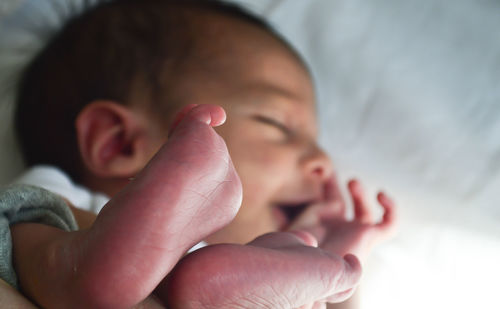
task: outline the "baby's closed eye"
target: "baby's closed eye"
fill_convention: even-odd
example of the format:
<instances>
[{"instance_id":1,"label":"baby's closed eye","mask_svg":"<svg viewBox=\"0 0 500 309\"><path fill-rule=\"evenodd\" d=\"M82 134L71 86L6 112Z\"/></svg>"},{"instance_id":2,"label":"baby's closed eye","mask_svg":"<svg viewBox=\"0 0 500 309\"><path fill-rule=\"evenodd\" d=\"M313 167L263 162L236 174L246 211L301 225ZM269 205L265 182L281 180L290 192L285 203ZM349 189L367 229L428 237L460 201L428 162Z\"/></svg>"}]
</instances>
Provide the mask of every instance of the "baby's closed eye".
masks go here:
<instances>
[{"instance_id":1,"label":"baby's closed eye","mask_svg":"<svg viewBox=\"0 0 500 309\"><path fill-rule=\"evenodd\" d=\"M293 135L293 131L285 124L283 122L276 119L272 117L260 115L256 115L252 118L259 123L265 125L265 136L269 138L283 139L287 139Z\"/></svg>"}]
</instances>

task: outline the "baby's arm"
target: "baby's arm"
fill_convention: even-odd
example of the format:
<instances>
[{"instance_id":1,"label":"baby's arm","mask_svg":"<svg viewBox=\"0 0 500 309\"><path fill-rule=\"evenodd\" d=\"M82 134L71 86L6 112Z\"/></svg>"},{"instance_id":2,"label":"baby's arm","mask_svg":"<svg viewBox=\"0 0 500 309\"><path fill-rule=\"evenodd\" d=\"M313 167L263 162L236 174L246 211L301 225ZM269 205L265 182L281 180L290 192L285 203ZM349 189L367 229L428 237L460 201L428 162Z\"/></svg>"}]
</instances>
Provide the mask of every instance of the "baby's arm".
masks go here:
<instances>
[{"instance_id":1,"label":"baby's arm","mask_svg":"<svg viewBox=\"0 0 500 309\"><path fill-rule=\"evenodd\" d=\"M47 262L48 253L48 247L42 244L37 244L37 239L48 239L47 244L51 243L57 240L57 235L61 235L66 233L65 231L47 226L42 224L26 223L22 223L11 226L11 234L15 249L14 258L16 266L17 274L26 290L38 289L35 285L48 282L41 282L35 278L46 277L49 272L47 279L53 280L54 285L49 286L51 290L58 294L53 297L58 301L63 301L62 298L67 290L67 286L61 286L61 275L65 275L65 271L58 267L54 269L39 267ZM10 308L36 308L26 298L7 284L0 284L0 299L2 299L2 304ZM74 207L67 202L72 211L78 226L84 229L91 226L96 217L94 213L88 212ZM165 308L153 297L148 297L134 308L140 309L156 309ZM40 299L38 295L37 303L47 303L56 304L53 299ZM50 298L50 295L42 295L40 296ZM35 292L30 295L36 294L40 294Z\"/></svg>"},{"instance_id":2,"label":"baby's arm","mask_svg":"<svg viewBox=\"0 0 500 309\"><path fill-rule=\"evenodd\" d=\"M209 246L185 257L164 282L158 287L157 291L172 309L181 308L297 308L306 304L322 300L328 295L330 301L343 301L352 294L361 274L360 264L355 257L350 256L343 259L339 256L331 255L320 249L314 247L315 239L306 233L296 232L295 234L283 233L273 233L262 236L245 246L237 245L223 245ZM30 277L51 276L53 285L47 286L58 300L67 291L67 287L60 284L65 278L57 275L64 271L59 268L48 270L33 266L47 260L43 251L33 251L44 246L31 246L39 240L48 237L52 241L56 238L51 235L65 232L38 224L25 223L13 226L13 236L17 247L23 250L32 249L24 254L24 259L16 259L28 273ZM133 308L148 309L165 308L155 297L149 297ZM34 235L40 235L32 242L25 242ZM75 300L68 300L72 308L76 307ZM53 307L65 307L51 300Z\"/></svg>"}]
</instances>

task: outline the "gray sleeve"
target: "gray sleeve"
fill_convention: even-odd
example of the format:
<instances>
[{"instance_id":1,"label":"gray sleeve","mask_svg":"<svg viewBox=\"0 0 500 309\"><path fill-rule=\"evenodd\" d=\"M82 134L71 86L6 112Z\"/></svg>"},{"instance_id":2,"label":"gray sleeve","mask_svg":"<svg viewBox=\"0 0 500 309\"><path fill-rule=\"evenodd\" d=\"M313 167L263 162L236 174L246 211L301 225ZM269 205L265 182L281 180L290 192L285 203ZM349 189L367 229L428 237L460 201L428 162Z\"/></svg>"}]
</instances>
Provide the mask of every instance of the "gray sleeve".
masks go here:
<instances>
[{"instance_id":1,"label":"gray sleeve","mask_svg":"<svg viewBox=\"0 0 500 309\"><path fill-rule=\"evenodd\" d=\"M10 225L23 222L39 223L49 225L67 231L74 231L78 229L75 219L67 203L59 196L41 188L25 185L15 185L1 188L0 189L0 278L16 288L18 288L17 277L14 270L12 262L12 241L10 231Z\"/></svg>"}]
</instances>

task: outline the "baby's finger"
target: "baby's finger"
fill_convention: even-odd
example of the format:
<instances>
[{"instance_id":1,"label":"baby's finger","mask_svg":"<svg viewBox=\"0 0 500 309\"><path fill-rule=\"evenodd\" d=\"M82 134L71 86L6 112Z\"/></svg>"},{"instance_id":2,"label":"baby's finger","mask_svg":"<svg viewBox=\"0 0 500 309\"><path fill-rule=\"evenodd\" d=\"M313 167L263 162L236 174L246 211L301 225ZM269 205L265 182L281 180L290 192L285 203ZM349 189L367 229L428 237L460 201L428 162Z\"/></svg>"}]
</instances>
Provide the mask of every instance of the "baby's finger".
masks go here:
<instances>
[{"instance_id":1,"label":"baby's finger","mask_svg":"<svg viewBox=\"0 0 500 309\"><path fill-rule=\"evenodd\" d=\"M325 182L324 189L324 199L331 211L331 215L337 218L345 216L345 202L342 196L338 182L336 176L334 175Z\"/></svg>"},{"instance_id":2,"label":"baby's finger","mask_svg":"<svg viewBox=\"0 0 500 309\"><path fill-rule=\"evenodd\" d=\"M351 180L348 184L348 186L353 202L354 209L355 219L363 223L371 223L373 220L373 216L364 194L363 189L359 181L355 180Z\"/></svg>"},{"instance_id":3,"label":"baby's finger","mask_svg":"<svg viewBox=\"0 0 500 309\"><path fill-rule=\"evenodd\" d=\"M385 193L381 192L376 196L380 204L384 209L384 214L381 222L377 224L377 227L388 232L390 232L394 230L396 226L397 218L395 204Z\"/></svg>"}]
</instances>

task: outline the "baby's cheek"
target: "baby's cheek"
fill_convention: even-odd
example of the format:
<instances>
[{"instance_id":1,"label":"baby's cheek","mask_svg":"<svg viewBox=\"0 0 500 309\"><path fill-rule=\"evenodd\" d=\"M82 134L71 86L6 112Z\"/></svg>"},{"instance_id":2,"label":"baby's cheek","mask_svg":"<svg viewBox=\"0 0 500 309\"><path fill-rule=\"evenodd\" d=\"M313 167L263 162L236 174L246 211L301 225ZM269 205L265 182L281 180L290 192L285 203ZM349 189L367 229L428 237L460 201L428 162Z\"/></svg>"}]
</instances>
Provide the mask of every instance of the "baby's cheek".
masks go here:
<instances>
[{"instance_id":1,"label":"baby's cheek","mask_svg":"<svg viewBox=\"0 0 500 309\"><path fill-rule=\"evenodd\" d=\"M254 183L263 186L268 186L279 178L283 173L283 162L279 157L265 151L264 149L260 148L253 149L248 146L237 151L230 152L233 162L240 177L245 183Z\"/></svg>"}]
</instances>

